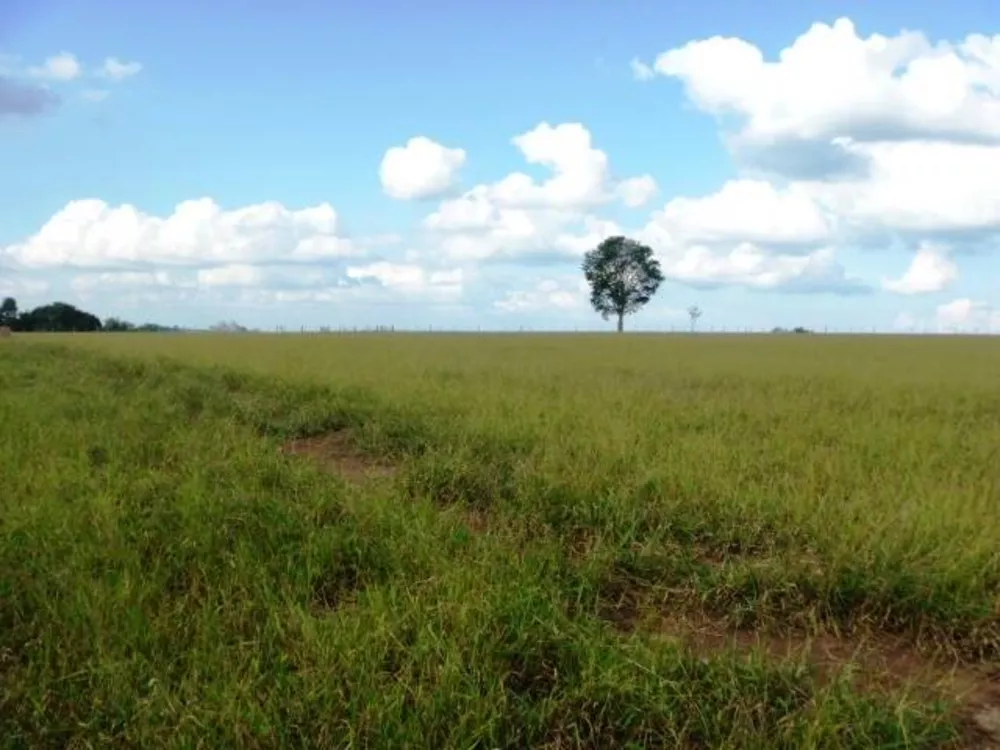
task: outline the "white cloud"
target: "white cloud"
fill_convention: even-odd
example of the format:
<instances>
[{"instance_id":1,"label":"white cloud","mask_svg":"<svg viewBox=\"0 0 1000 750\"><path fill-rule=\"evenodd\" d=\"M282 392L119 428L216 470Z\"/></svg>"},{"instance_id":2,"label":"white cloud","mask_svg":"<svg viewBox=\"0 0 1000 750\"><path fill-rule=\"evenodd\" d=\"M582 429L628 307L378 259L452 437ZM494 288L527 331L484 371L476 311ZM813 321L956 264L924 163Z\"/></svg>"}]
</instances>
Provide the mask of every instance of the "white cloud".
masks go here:
<instances>
[{"instance_id":1,"label":"white cloud","mask_svg":"<svg viewBox=\"0 0 1000 750\"><path fill-rule=\"evenodd\" d=\"M232 264L214 268L198 269L196 278L199 285L213 287L238 287L257 286L262 285L266 277L265 272L261 267L244 264Z\"/></svg>"},{"instance_id":2,"label":"white cloud","mask_svg":"<svg viewBox=\"0 0 1000 750\"><path fill-rule=\"evenodd\" d=\"M624 201L648 200L656 184L648 175L616 182L611 179L607 154L593 146L590 132L580 123L551 124L544 122L533 129L514 137L511 141L521 152L526 162L546 167L553 173L548 179L537 181L525 173L515 172L493 183L476 185L459 197L443 201L437 210L424 219L423 226L438 235L435 242L436 251L448 258L459 260L513 259L532 254L577 255L581 229L588 235L596 219L590 212L618 197Z\"/></svg>"},{"instance_id":3,"label":"white cloud","mask_svg":"<svg viewBox=\"0 0 1000 750\"><path fill-rule=\"evenodd\" d=\"M718 117L730 145L749 172L706 199L676 199L645 228L657 242L666 267L689 267L697 258L703 267L715 267L726 257L728 266L797 268L802 262L794 257L804 251L813 257L811 268L826 265L837 278L844 275L831 259L837 248L860 244L874 247L902 243L922 248L901 278L881 280L883 289L907 295L938 291L957 281L958 266L933 244L970 242L985 248L1000 234L1000 36L970 35L959 41L931 41L920 32L861 36L851 21L843 17L831 25L816 23L770 60L749 40L721 37L696 40L660 54L651 67L657 74L680 80L694 105Z\"/></svg>"},{"instance_id":4,"label":"white cloud","mask_svg":"<svg viewBox=\"0 0 1000 750\"><path fill-rule=\"evenodd\" d=\"M338 235L338 215L330 205L323 203L310 208L291 210L274 201L226 211L209 198L182 202L165 218L149 215L130 205L113 207L100 200L73 201L51 218L38 233L22 242L0 249L0 257L26 268L72 267L77 268L115 268L151 264L197 267L270 261L308 262L357 256L363 254L350 241Z\"/></svg>"},{"instance_id":5,"label":"white cloud","mask_svg":"<svg viewBox=\"0 0 1000 750\"><path fill-rule=\"evenodd\" d=\"M811 184L803 187L831 210L840 215L856 229L865 233L885 229L910 235L978 232L1000 230L1000 147L961 143L911 141L907 142L872 144L845 144L847 151L864 157L869 165L868 172L857 179Z\"/></svg>"},{"instance_id":6,"label":"white cloud","mask_svg":"<svg viewBox=\"0 0 1000 750\"><path fill-rule=\"evenodd\" d=\"M729 249L720 250L701 245L674 247L658 245L653 241L665 277L698 286L740 286L761 290L781 290L812 292L861 293L868 289L860 280L850 277L836 259L835 251L830 248L823 248L807 254L770 253L751 243L741 243Z\"/></svg>"},{"instance_id":7,"label":"white cloud","mask_svg":"<svg viewBox=\"0 0 1000 750\"><path fill-rule=\"evenodd\" d=\"M553 172L553 176L539 185L525 173L512 173L491 187L491 195L502 206L520 208L552 208L577 209L602 203L607 201L608 159L605 153L593 146L590 132L580 123L568 123L552 126L543 121L532 130L514 137L511 141L521 152L527 163L544 166Z\"/></svg>"},{"instance_id":8,"label":"white cloud","mask_svg":"<svg viewBox=\"0 0 1000 750\"><path fill-rule=\"evenodd\" d=\"M832 218L803 190L795 186L780 190L763 181L733 180L713 195L700 198L678 198L669 202L642 228L631 233L615 223L581 212L508 208L493 199L489 186L478 186L461 198L446 202L425 220L427 227L451 233L443 238L438 249L447 257L470 260L505 257L515 258L532 251L577 258L611 235L630 234L654 247L668 277L692 284L737 284L760 288L792 286L860 291L860 284L847 278L828 245L832 236Z\"/></svg>"},{"instance_id":9,"label":"white cloud","mask_svg":"<svg viewBox=\"0 0 1000 750\"><path fill-rule=\"evenodd\" d=\"M521 152L526 162L543 166L551 170L553 176L540 183L525 173L515 172L492 184L477 185L460 197L446 201L425 222L429 228L442 230L458 230L489 227L504 210L539 211L560 211L579 217L581 212L607 202L613 198L619 186L613 185L610 179L607 154L593 146L590 132L580 123L566 123L554 126L544 122L529 131L514 137L511 141ZM620 189L623 195L650 192L652 177L645 176L623 180Z\"/></svg>"},{"instance_id":10,"label":"white cloud","mask_svg":"<svg viewBox=\"0 0 1000 750\"><path fill-rule=\"evenodd\" d=\"M655 77L656 73L651 66L641 61L637 58L633 58L630 62L630 68L634 78L640 81L648 81Z\"/></svg>"},{"instance_id":11,"label":"white cloud","mask_svg":"<svg viewBox=\"0 0 1000 750\"><path fill-rule=\"evenodd\" d=\"M124 62L115 57L107 57L104 61L97 74L101 77L114 81L120 81L138 74L143 68L142 64L138 62Z\"/></svg>"},{"instance_id":12,"label":"white cloud","mask_svg":"<svg viewBox=\"0 0 1000 750\"><path fill-rule=\"evenodd\" d=\"M644 205L657 193L657 185L655 179L649 174L624 180L617 185L616 190L619 197L626 206L636 208Z\"/></svg>"},{"instance_id":13,"label":"white cloud","mask_svg":"<svg viewBox=\"0 0 1000 750\"><path fill-rule=\"evenodd\" d=\"M549 309L571 310L583 307L587 300L587 286L584 281L572 282L562 282L552 279L545 279L529 290L509 290L502 299L494 301L493 307L505 312L522 312Z\"/></svg>"},{"instance_id":14,"label":"white cloud","mask_svg":"<svg viewBox=\"0 0 1000 750\"><path fill-rule=\"evenodd\" d=\"M1000 36L971 35L961 42L931 43L923 34L905 31L891 37L875 34L861 38L850 20L843 17L831 25L816 23L770 62L756 46L740 38L718 37L694 41L659 55L653 67L657 73L681 80L691 100L706 112L737 117L741 123L734 144L740 148L767 149L813 143L830 148L832 140L842 136L861 142L921 139L1000 141Z\"/></svg>"},{"instance_id":15,"label":"white cloud","mask_svg":"<svg viewBox=\"0 0 1000 750\"><path fill-rule=\"evenodd\" d=\"M599 219L590 215L554 211L502 209L491 215L489 223L484 227L459 229L454 226L433 242L432 250L421 255L445 258L457 262L501 260L508 261L575 261L610 235L623 233L615 222Z\"/></svg>"},{"instance_id":16,"label":"white cloud","mask_svg":"<svg viewBox=\"0 0 1000 750\"><path fill-rule=\"evenodd\" d=\"M857 280L848 278L844 269L836 260L835 250L829 244L833 238L833 219L804 191L795 185L779 189L764 181L740 179L728 181L717 193L697 198L675 198L653 214L648 223L633 236L654 248L666 278L695 285L736 285L759 289L796 289L804 291L861 292L864 286Z\"/></svg>"},{"instance_id":17,"label":"white cloud","mask_svg":"<svg viewBox=\"0 0 1000 750\"><path fill-rule=\"evenodd\" d=\"M495 223L500 215L499 209L492 203L488 186L480 185L466 192L462 197L443 202L437 211L424 218L424 225L432 230L451 231L459 231L471 229L484 229Z\"/></svg>"},{"instance_id":18,"label":"white cloud","mask_svg":"<svg viewBox=\"0 0 1000 750\"><path fill-rule=\"evenodd\" d=\"M955 282L958 278L958 266L947 256L947 248L929 243L924 243L918 249L909 267L899 279L885 279L882 283L883 288L896 293L909 295L922 294L941 291Z\"/></svg>"},{"instance_id":19,"label":"white cloud","mask_svg":"<svg viewBox=\"0 0 1000 750\"><path fill-rule=\"evenodd\" d=\"M709 244L749 242L769 246L814 246L829 241L831 234L830 219L808 194L794 185L784 189L778 189L764 181L740 179L727 182L717 193L701 198L676 198L667 203L663 210L653 215L652 223L675 242L699 242Z\"/></svg>"},{"instance_id":20,"label":"white cloud","mask_svg":"<svg viewBox=\"0 0 1000 750\"><path fill-rule=\"evenodd\" d=\"M794 183L780 189L763 180L733 179L714 194L698 198L675 198L654 214L645 226L633 232L593 215L592 209L616 196L629 206L649 198L657 186L649 174L612 183L606 155L593 148L589 133L579 124L552 126L544 123L514 140L529 161L550 166L555 176L540 185L526 175L513 174L496 183L476 186L458 198L446 201L423 221L426 227L442 235L435 246L439 255L457 260L518 259L528 255L577 258L611 235L628 234L653 246L668 278L695 285L740 285L761 289L785 288L812 291L865 292L865 285L848 276L837 260L833 245L837 220L805 187ZM509 304L529 299L520 295ZM562 178L575 174L572 182Z\"/></svg>"},{"instance_id":21,"label":"white cloud","mask_svg":"<svg viewBox=\"0 0 1000 750\"><path fill-rule=\"evenodd\" d=\"M153 287L172 290L182 289L207 291L252 288L287 289L315 287L338 281L338 269L324 266L296 265L292 266L270 265L263 266L240 263L234 263L229 265L192 269L188 268L175 268L170 271L117 271L80 274L73 278L70 287L82 295L100 292L118 294L123 290L147 289Z\"/></svg>"},{"instance_id":22,"label":"white cloud","mask_svg":"<svg viewBox=\"0 0 1000 750\"><path fill-rule=\"evenodd\" d=\"M610 237L625 234L624 230L616 222L597 218L592 216L586 216L577 232L564 232L555 237L552 243L554 248L576 260L587 252L597 247L601 242Z\"/></svg>"},{"instance_id":23,"label":"white cloud","mask_svg":"<svg viewBox=\"0 0 1000 750\"><path fill-rule=\"evenodd\" d=\"M660 55L652 65L632 60L632 74L642 81L659 74L679 80L696 106L718 117L743 170L710 194L673 197L632 227L601 217L602 208L646 206L658 188L650 173L618 179L592 133L581 123L541 124L510 139L528 166L452 195L467 154L421 136L386 151L379 169L384 192L403 201L442 197L442 202L422 220L423 233L389 257L368 258L380 240L348 241L340 235L336 213L326 204L296 212L273 202L225 212L208 199L187 202L167 217L150 216L132 207L85 200L69 204L35 236L0 250L0 259L31 268L121 269L144 274L152 264L170 268L172 284L188 283L223 294L272 295L271 299L340 299L344 295L459 295L479 261L531 262L547 276L547 263L577 263L581 254L609 236L621 233L652 245L669 279L695 286L734 285L765 290L863 292L867 286L844 269L837 257L847 247L903 246L917 248L911 264L896 277L870 280L883 290L901 294L936 293L957 283L960 251L994 249L1000 236L1000 37L973 35L959 41L932 42L920 33L860 36L851 22L842 18L831 25L815 24L770 61L749 41L718 37L694 41ZM493 304L500 310L558 308L580 291L554 279L522 285ZM990 322L997 310L962 297L939 310L938 319ZM104 71L141 68L108 58ZM338 267L334 273L305 268L319 261ZM343 258L366 257L345 268ZM462 267L441 272L440 264Z\"/></svg>"},{"instance_id":24,"label":"white cloud","mask_svg":"<svg viewBox=\"0 0 1000 750\"><path fill-rule=\"evenodd\" d=\"M422 304L448 304L460 299L465 275L461 269L429 270L412 265L377 262L363 266L333 267L326 265L254 265L239 263L207 268L186 268L151 271L119 271L81 274L71 280L70 287L84 303L110 302L117 306L142 303L160 305L261 306L333 303L340 305L366 304L381 306L415 300Z\"/></svg>"},{"instance_id":25,"label":"white cloud","mask_svg":"<svg viewBox=\"0 0 1000 750\"><path fill-rule=\"evenodd\" d=\"M391 290L405 294L430 295L441 297L456 297L461 295L463 289L464 273L460 268L430 271L418 265L412 264L400 264L384 261L380 261L361 266L348 266L346 273L347 278L360 281L374 280Z\"/></svg>"},{"instance_id":26,"label":"white cloud","mask_svg":"<svg viewBox=\"0 0 1000 750\"><path fill-rule=\"evenodd\" d=\"M981 301L974 301L968 298L959 298L938 306L936 312L936 319L939 329L944 332L988 332L993 333L1000 332L1000 309Z\"/></svg>"},{"instance_id":27,"label":"white cloud","mask_svg":"<svg viewBox=\"0 0 1000 750\"><path fill-rule=\"evenodd\" d=\"M405 146L390 147L383 157L380 168L380 178L384 192L391 197L400 200L417 200L438 197L451 189L457 181L459 172L466 160L466 152L459 148L448 148L426 137L420 136L409 139Z\"/></svg>"},{"instance_id":28,"label":"white cloud","mask_svg":"<svg viewBox=\"0 0 1000 750\"><path fill-rule=\"evenodd\" d=\"M78 292L85 295L98 290L112 288L157 287L169 287L178 284L177 280L165 271L145 272L125 271L127 272L111 272L82 274L74 277L70 283L71 288Z\"/></svg>"},{"instance_id":29,"label":"white cloud","mask_svg":"<svg viewBox=\"0 0 1000 750\"><path fill-rule=\"evenodd\" d=\"M30 67L27 72L31 77L55 81L70 81L82 76L82 65L72 53L62 52L47 59L42 65Z\"/></svg>"}]
</instances>

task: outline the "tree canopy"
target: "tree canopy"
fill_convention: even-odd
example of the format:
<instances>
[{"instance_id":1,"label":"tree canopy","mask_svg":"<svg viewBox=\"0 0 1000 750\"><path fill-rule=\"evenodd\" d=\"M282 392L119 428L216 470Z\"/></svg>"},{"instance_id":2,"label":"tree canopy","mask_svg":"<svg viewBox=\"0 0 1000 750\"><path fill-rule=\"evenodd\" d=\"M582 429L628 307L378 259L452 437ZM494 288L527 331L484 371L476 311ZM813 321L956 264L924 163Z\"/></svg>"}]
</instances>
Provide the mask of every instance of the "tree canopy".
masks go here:
<instances>
[{"instance_id":1,"label":"tree canopy","mask_svg":"<svg viewBox=\"0 0 1000 750\"><path fill-rule=\"evenodd\" d=\"M595 310L606 320L613 316L617 316L617 329L620 333L624 327L624 317L639 310L652 299L664 279L660 266L649 247L622 236L614 236L605 240L596 248L586 253L582 266L587 281L591 289L590 301Z\"/></svg>"},{"instance_id":2,"label":"tree canopy","mask_svg":"<svg viewBox=\"0 0 1000 750\"><path fill-rule=\"evenodd\" d=\"M113 317L108 318L103 324L97 316L64 302L56 302L44 305L20 313L15 298L7 297L0 302L0 327L6 327L19 332L90 332L94 331L125 332L133 331L148 332L176 331L181 329L148 323L138 326L128 321Z\"/></svg>"},{"instance_id":3,"label":"tree canopy","mask_svg":"<svg viewBox=\"0 0 1000 750\"><path fill-rule=\"evenodd\" d=\"M18 316L15 328L20 331L75 332L99 331L103 328L100 319L94 315L63 302L55 302L50 304L37 307Z\"/></svg>"},{"instance_id":4,"label":"tree canopy","mask_svg":"<svg viewBox=\"0 0 1000 750\"><path fill-rule=\"evenodd\" d=\"M0 327L9 327L13 328L16 323L18 316L18 308L16 300L11 297L5 297L0 304Z\"/></svg>"}]
</instances>

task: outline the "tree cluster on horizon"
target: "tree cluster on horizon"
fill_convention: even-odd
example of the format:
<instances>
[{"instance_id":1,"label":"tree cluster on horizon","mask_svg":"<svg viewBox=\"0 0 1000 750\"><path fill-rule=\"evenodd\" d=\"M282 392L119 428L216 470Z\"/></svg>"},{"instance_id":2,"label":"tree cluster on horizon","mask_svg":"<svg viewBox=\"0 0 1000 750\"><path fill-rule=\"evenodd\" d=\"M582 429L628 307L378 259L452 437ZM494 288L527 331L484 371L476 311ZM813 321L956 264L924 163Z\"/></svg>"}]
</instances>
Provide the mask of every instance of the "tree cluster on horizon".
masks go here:
<instances>
[{"instance_id":1,"label":"tree cluster on horizon","mask_svg":"<svg viewBox=\"0 0 1000 750\"><path fill-rule=\"evenodd\" d=\"M116 317L109 317L104 323L95 315L64 302L55 302L43 305L21 312L14 297L5 297L0 304L0 327L5 327L17 332L127 332L131 331L147 332L175 331L179 328L149 323L138 325Z\"/></svg>"}]
</instances>

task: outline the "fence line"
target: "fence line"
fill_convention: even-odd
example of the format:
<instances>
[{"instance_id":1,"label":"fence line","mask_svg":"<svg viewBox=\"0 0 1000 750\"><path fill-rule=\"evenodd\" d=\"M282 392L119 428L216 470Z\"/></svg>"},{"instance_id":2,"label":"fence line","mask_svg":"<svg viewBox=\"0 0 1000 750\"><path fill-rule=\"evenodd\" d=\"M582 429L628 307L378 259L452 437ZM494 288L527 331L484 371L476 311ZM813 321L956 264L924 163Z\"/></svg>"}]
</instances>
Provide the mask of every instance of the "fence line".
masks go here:
<instances>
[{"instance_id":1,"label":"fence line","mask_svg":"<svg viewBox=\"0 0 1000 750\"><path fill-rule=\"evenodd\" d=\"M788 336L811 335L884 335L891 336L946 335L981 336L1000 335L1000 330L974 329L939 330L930 328L910 330L888 330L875 327L851 327L845 328L825 326L821 329L732 327L722 326L700 326L694 330L687 326L672 326L661 328L642 328L626 329L625 334L647 335L666 334L695 336L702 335L779 335ZM251 329L229 332L243 332L293 334L328 334L341 335L364 334L414 334L423 333L446 334L600 334L617 335L614 330L596 328L519 326L514 328L425 326L413 327L390 325L375 325L371 326L300 326L296 327L278 326L271 330Z\"/></svg>"}]
</instances>

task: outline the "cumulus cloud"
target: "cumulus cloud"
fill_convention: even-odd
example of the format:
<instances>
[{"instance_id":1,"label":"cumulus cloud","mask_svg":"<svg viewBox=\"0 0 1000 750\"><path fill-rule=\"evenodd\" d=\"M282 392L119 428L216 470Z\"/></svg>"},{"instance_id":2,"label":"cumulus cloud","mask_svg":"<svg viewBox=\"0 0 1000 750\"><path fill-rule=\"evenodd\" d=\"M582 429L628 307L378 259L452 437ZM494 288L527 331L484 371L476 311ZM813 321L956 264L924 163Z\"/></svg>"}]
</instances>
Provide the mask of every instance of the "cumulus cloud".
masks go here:
<instances>
[{"instance_id":1,"label":"cumulus cloud","mask_svg":"<svg viewBox=\"0 0 1000 750\"><path fill-rule=\"evenodd\" d=\"M73 201L56 214L34 236L0 249L6 288L42 273L68 286L78 299L88 304L149 305L269 306L287 304L385 305L408 300L430 305L452 304L461 299L467 270L408 262L395 262L373 255L375 249L397 246L401 238L394 235L373 236L354 241L342 236L338 214L326 203L303 209L290 209L274 201L228 210L207 198L183 202L165 216L150 215L130 205L112 206L98 200ZM63 272L77 272L67 279Z\"/></svg>"},{"instance_id":2,"label":"cumulus cloud","mask_svg":"<svg viewBox=\"0 0 1000 750\"><path fill-rule=\"evenodd\" d=\"M128 62L124 62L115 57L107 57L97 71L97 76L113 81L120 81L138 74L142 71L143 67L141 63L134 61Z\"/></svg>"},{"instance_id":3,"label":"cumulus cloud","mask_svg":"<svg viewBox=\"0 0 1000 750\"><path fill-rule=\"evenodd\" d=\"M209 198L182 202L168 217L152 216L130 205L111 206L101 200L83 200L71 202L50 219L37 234L21 242L0 249L0 256L23 268L54 268L59 267L105 269L152 264L195 267L241 263L283 262L309 262L358 256L362 253L347 239L338 235L338 215L330 204L322 203L310 208L291 210L276 202L263 203L226 211Z\"/></svg>"},{"instance_id":4,"label":"cumulus cloud","mask_svg":"<svg viewBox=\"0 0 1000 750\"><path fill-rule=\"evenodd\" d=\"M655 180L650 174L624 180L617 185L616 190L619 197L626 206L636 208L644 205L657 193L657 185Z\"/></svg>"},{"instance_id":5,"label":"cumulus cloud","mask_svg":"<svg viewBox=\"0 0 1000 750\"><path fill-rule=\"evenodd\" d=\"M673 242L716 244L738 243L742 242L791 248L816 246L829 241L831 234L831 219L807 193L795 186L779 189L764 181L742 179L729 181L715 194L699 198L675 198L653 216L652 224Z\"/></svg>"},{"instance_id":6,"label":"cumulus cloud","mask_svg":"<svg viewBox=\"0 0 1000 750\"><path fill-rule=\"evenodd\" d=\"M755 289L849 293L865 292L868 288L860 280L850 277L837 261L834 248L829 245L833 238L833 219L805 192L794 185L780 189L765 181L740 179L727 182L714 194L696 198L674 198L655 214L634 236L654 249L667 278L696 286L736 285Z\"/></svg>"},{"instance_id":7,"label":"cumulus cloud","mask_svg":"<svg viewBox=\"0 0 1000 750\"><path fill-rule=\"evenodd\" d=\"M936 312L936 319L939 329L943 332L986 332L995 333L1000 332L1000 309L983 301L974 301L968 298L959 298L938 306Z\"/></svg>"},{"instance_id":8,"label":"cumulus cloud","mask_svg":"<svg viewBox=\"0 0 1000 750\"><path fill-rule=\"evenodd\" d=\"M838 139L869 143L909 140L938 140L986 143L1000 143L1000 36L971 35L959 42L931 42L921 33L904 31L894 36L860 36L851 20L842 17L831 25L816 23L770 61L757 46L743 39L719 36L693 41L660 54L652 66L656 73L681 80L690 99L701 109L734 121L733 148L766 164L771 154L797 152L797 160L784 160L783 170L795 176L838 169Z\"/></svg>"},{"instance_id":9,"label":"cumulus cloud","mask_svg":"<svg viewBox=\"0 0 1000 750\"><path fill-rule=\"evenodd\" d=\"M750 41L720 37L697 40L664 52L651 63L632 60L632 73L640 81L662 75L679 81L693 104L717 118L741 170L712 193L672 197L629 227L601 215L606 209L647 206L658 190L652 174L617 178L591 132L581 123L541 124L510 139L527 167L454 193L467 153L419 136L386 151L379 169L384 193L400 200L441 199L422 221L420 235L392 260L369 254L379 243L346 240L331 206L293 211L273 202L226 212L207 199L185 202L167 217L150 216L133 207L84 200L69 204L33 237L0 250L0 259L28 268L73 267L102 274L169 272L172 285L189 284L197 290L236 290L248 299L318 300L379 289L390 295L454 298L480 262L531 265L547 278L553 264L578 264L580 255L613 234L627 234L653 247L668 279L693 286L743 286L751 289L856 294L878 289L904 295L938 292L957 283L961 252L994 250L1000 237L1000 36L971 35L960 41L932 41L919 32L862 36L847 18L828 24L815 24L770 60ZM911 264L897 277L865 281L849 273L838 259L843 248L915 247ZM557 309L580 297L573 285L552 279L522 286L493 303L498 310ZM987 325L997 313L991 306L962 297L939 309L933 325ZM102 67L108 79L123 78L131 63ZM305 268L336 260L336 273ZM0 115L5 113L4 83L15 79L0 79Z\"/></svg>"},{"instance_id":10,"label":"cumulus cloud","mask_svg":"<svg viewBox=\"0 0 1000 750\"><path fill-rule=\"evenodd\" d=\"M566 123L555 126L543 121L532 130L514 137L512 141L527 163L541 165L552 171L552 177L539 184L527 174L519 172L512 173L490 187L491 196L499 205L512 208L577 209L596 205L608 201L608 156L593 146L590 132L581 123Z\"/></svg>"},{"instance_id":11,"label":"cumulus cloud","mask_svg":"<svg viewBox=\"0 0 1000 750\"><path fill-rule=\"evenodd\" d=\"M868 291L867 285L849 275L837 261L834 246L837 220L807 188L793 183L781 189L764 180L738 179L727 182L715 194L694 198L682 197L671 200L642 226L630 232L613 221L598 218L592 211L616 197L631 207L647 201L657 189L652 176L644 175L615 182L610 179L607 156L593 146L589 132L579 124L552 126L546 123L513 139L528 161L549 166L554 176L540 183L517 172L495 183L478 185L459 197L445 201L424 220L424 226L439 235L435 249L447 258L463 261L550 259L575 260L611 235L630 234L653 247L669 279L699 286L741 285L752 288L857 293ZM515 305L538 296L536 290L521 293L503 304Z\"/></svg>"},{"instance_id":12,"label":"cumulus cloud","mask_svg":"<svg viewBox=\"0 0 1000 750\"><path fill-rule=\"evenodd\" d=\"M801 267L803 252L812 259L807 269L827 268L836 278L846 278L833 258L838 247L904 245L919 247L911 266L900 278L882 280L882 289L906 295L940 291L958 280L957 265L941 248L949 244L988 249L1000 232L1000 36L972 34L959 41L932 41L920 32L860 35L851 20L842 18L831 24L815 23L771 59L749 40L719 36L690 42L661 53L651 65L636 59L633 69L679 80L693 105L716 117L745 175L703 199L681 198L654 216L644 233L658 243L666 265L680 268L696 261L705 269L726 259L729 266L789 269Z\"/></svg>"},{"instance_id":13,"label":"cumulus cloud","mask_svg":"<svg viewBox=\"0 0 1000 750\"><path fill-rule=\"evenodd\" d=\"M978 234L1000 230L1000 146L959 143L910 141L878 144L846 144L850 152L864 156L870 165L869 172L861 179L809 184L802 187L862 235L884 230L910 236L932 235L947 236Z\"/></svg>"},{"instance_id":14,"label":"cumulus cloud","mask_svg":"<svg viewBox=\"0 0 1000 750\"><path fill-rule=\"evenodd\" d=\"M43 114L55 108L60 103L60 97L49 88L47 84L66 85L82 79L86 71L84 64L71 52L64 51L46 58L41 64L24 66L16 56L0 55L0 118L12 115L29 116ZM94 74L112 81L120 81L141 71L142 65L136 62L126 63L110 56ZM103 89L88 88L80 92L79 96L86 101L95 102L106 99L110 92Z\"/></svg>"},{"instance_id":15,"label":"cumulus cloud","mask_svg":"<svg viewBox=\"0 0 1000 750\"><path fill-rule=\"evenodd\" d=\"M64 51L45 60L43 64L28 68L28 75L41 79L55 81L71 81L82 76L83 67L76 57L71 53Z\"/></svg>"},{"instance_id":16,"label":"cumulus cloud","mask_svg":"<svg viewBox=\"0 0 1000 750\"><path fill-rule=\"evenodd\" d=\"M431 270L415 265L376 261L368 264L342 267L326 265L254 265L246 263L233 263L222 266L143 271L106 271L79 274L70 281L70 288L83 300L108 299L167 303L182 301L193 303L267 305L286 303L349 302L390 302L394 299L417 299L426 303L449 302L461 297L465 273L460 269Z\"/></svg>"},{"instance_id":17,"label":"cumulus cloud","mask_svg":"<svg viewBox=\"0 0 1000 750\"><path fill-rule=\"evenodd\" d=\"M20 116L27 117L44 114L54 109L59 104L59 97L48 89L41 87L19 83L0 74L0 120L6 116Z\"/></svg>"},{"instance_id":18,"label":"cumulus cloud","mask_svg":"<svg viewBox=\"0 0 1000 750\"><path fill-rule=\"evenodd\" d=\"M647 81L651 80L655 77L656 73L652 67L637 58L633 58L630 62L630 68L633 76L636 80L643 81Z\"/></svg>"},{"instance_id":19,"label":"cumulus cloud","mask_svg":"<svg viewBox=\"0 0 1000 750\"><path fill-rule=\"evenodd\" d=\"M740 243L734 247L721 250L701 245L674 247L652 241L666 278L701 287L738 286L760 290L816 293L865 294L872 290L860 279L850 276L837 260L833 248L824 248L805 254L771 253L751 243Z\"/></svg>"},{"instance_id":20,"label":"cumulus cloud","mask_svg":"<svg viewBox=\"0 0 1000 750\"><path fill-rule=\"evenodd\" d=\"M430 295L440 297L456 297L461 295L463 289L464 273L461 268L456 268L441 270L429 270L414 264L401 264L383 261L357 266L348 266L346 273L347 278L359 281L373 280L391 290L410 295Z\"/></svg>"},{"instance_id":21,"label":"cumulus cloud","mask_svg":"<svg viewBox=\"0 0 1000 750\"><path fill-rule=\"evenodd\" d=\"M592 211L618 198L625 202L647 201L655 189L655 183L649 175L617 181L611 179L608 156L593 145L591 134L581 123L550 124L543 121L533 129L514 137L512 141L527 163L547 167L552 176L539 181L522 172L514 172L493 183L476 185L458 197L443 201L438 208L424 219L423 226L437 234L436 246L446 257L457 260L518 259L577 255L575 240L594 218Z\"/></svg>"},{"instance_id":22,"label":"cumulus cloud","mask_svg":"<svg viewBox=\"0 0 1000 750\"><path fill-rule=\"evenodd\" d=\"M218 287L235 287L258 286L262 284L265 278L265 271L261 267L244 264L232 264L213 268L198 269L196 278L199 285Z\"/></svg>"},{"instance_id":23,"label":"cumulus cloud","mask_svg":"<svg viewBox=\"0 0 1000 750\"><path fill-rule=\"evenodd\" d=\"M924 243L918 249L908 269L897 279L885 279L882 283L883 288L892 292L908 295L923 294L941 291L954 283L958 278L958 266L948 257L947 248L929 243Z\"/></svg>"},{"instance_id":24,"label":"cumulus cloud","mask_svg":"<svg viewBox=\"0 0 1000 750\"><path fill-rule=\"evenodd\" d=\"M181 285L179 281L169 273L164 271L139 272L133 271L88 273L75 276L70 283L71 288L82 295L88 296L101 290L145 288L152 287L169 287Z\"/></svg>"},{"instance_id":25,"label":"cumulus cloud","mask_svg":"<svg viewBox=\"0 0 1000 750\"><path fill-rule=\"evenodd\" d=\"M581 220L581 215L569 212L539 209L504 208L494 202L486 187L479 186L458 199L445 202L437 211L426 217L423 225L441 235L432 242L436 252L453 261L480 261L499 258L522 259L528 254L556 250L557 241L565 227Z\"/></svg>"},{"instance_id":26,"label":"cumulus cloud","mask_svg":"<svg viewBox=\"0 0 1000 750\"><path fill-rule=\"evenodd\" d=\"M539 282L532 288L525 290L512 290L507 292L504 297L492 303L495 308L507 313L534 311L545 309L571 310L583 307L587 300L588 289L585 281L568 282L546 279Z\"/></svg>"},{"instance_id":27,"label":"cumulus cloud","mask_svg":"<svg viewBox=\"0 0 1000 750\"><path fill-rule=\"evenodd\" d=\"M466 153L463 149L446 147L426 137L420 136L409 139L405 146L390 147L383 157L380 168L380 178L384 192L391 197L400 200L419 200L438 197L449 191L457 182L459 173L466 160Z\"/></svg>"},{"instance_id":28,"label":"cumulus cloud","mask_svg":"<svg viewBox=\"0 0 1000 750\"><path fill-rule=\"evenodd\" d=\"M246 263L235 263L222 266L198 269L194 277L194 285L203 288L231 289L256 287L277 290L290 290L315 288L338 284L344 280L343 269L328 265L253 265Z\"/></svg>"}]
</instances>

